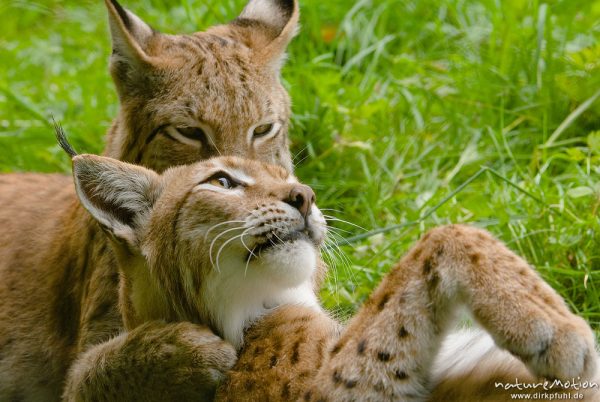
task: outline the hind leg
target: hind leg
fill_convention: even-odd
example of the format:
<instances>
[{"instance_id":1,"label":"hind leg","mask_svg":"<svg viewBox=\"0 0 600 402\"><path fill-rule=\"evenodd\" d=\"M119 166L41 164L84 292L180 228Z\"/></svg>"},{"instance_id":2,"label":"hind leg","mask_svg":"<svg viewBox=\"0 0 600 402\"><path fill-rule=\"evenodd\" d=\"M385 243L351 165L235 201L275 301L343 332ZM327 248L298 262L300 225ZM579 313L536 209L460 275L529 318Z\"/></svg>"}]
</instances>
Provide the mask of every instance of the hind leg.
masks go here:
<instances>
[{"instance_id":1,"label":"hind leg","mask_svg":"<svg viewBox=\"0 0 600 402\"><path fill-rule=\"evenodd\" d=\"M557 293L546 284L528 264L485 231L467 226L453 225L435 229L424 236L387 276L346 328L339 341L331 348L327 360L320 370L306 400L318 400L324 396L328 400L399 400L406 401L426 399L430 392L430 378L432 365L446 330L452 322L459 306L466 306L477 320L491 335L497 344L519 358L536 376L554 378L588 378L595 373L596 359L593 333L584 320L572 314Z\"/></svg>"}]
</instances>

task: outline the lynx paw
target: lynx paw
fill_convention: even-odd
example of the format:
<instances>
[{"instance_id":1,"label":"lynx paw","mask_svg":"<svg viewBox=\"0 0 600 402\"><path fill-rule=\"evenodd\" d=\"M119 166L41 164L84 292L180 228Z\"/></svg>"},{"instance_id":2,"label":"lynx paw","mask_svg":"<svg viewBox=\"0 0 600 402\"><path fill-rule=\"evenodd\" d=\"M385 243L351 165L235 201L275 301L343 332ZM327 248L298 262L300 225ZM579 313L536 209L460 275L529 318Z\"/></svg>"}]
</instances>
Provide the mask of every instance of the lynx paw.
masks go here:
<instances>
[{"instance_id":1,"label":"lynx paw","mask_svg":"<svg viewBox=\"0 0 600 402\"><path fill-rule=\"evenodd\" d=\"M521 356L534 373L540 377L555 378L564 380L579 379L589 379L595 374L597 365L597 358L593 334L583 319L572 315L568 321L555 326L553 331L539 339L537 350L528 355Z\"/></svg>"},{"instance_id":2,"label":"lynx paw","mask_svg":"<svg viewBox=\"0 0 600 402\"><path fill-rule=\"evenodd\" d=\"M231 345L215 335L208 329L187 323L176 324L180 330L179 337L181 348L180 353L189 355L190 363L195 366L199 373L203 373L205 381L216 384L223 380L227 372L233 367L237 360L237 355L235 349Z\"/></svg>"},{"instance_id":3,"label":"lynx paw","mask_svg":"<svg viewBox=\"0 0 600 402\"><path fill-rule=\"evenodd\" d=\"M81 355L71 368L65 389L64 397L65 401L107 401L116 402L136 400L150 401L211 400L218 384L237 360L236 352L233 347L212 333L208 328L188 323L169 324L160 322L150 322L93 347ZM115 393L106 392L113 389Z\"/></svg>"}]
</instances>

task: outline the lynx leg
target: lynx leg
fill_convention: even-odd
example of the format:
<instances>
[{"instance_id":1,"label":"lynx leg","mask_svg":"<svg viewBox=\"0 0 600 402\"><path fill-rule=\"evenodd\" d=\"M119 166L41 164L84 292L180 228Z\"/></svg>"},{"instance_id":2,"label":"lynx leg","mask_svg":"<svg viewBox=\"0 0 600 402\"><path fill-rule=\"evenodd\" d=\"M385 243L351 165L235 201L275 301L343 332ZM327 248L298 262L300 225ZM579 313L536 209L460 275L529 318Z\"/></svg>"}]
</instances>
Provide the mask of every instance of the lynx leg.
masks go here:
<instances>
[{"instance_id":1,"label":"lynx leg","mask_svg":"<svg viewBox=\"0 0 600 402\"><path fill-rule=\"evenodd\" d=\"M139 400L150 401L212 400L218 383L225 378L225 374L236 362L236 353L232 346L223 341L206 328L189 323L166 324L161 322L150 322L96 346L81 355L71 368L63 395L63 400L68 402L93 401L122 402Z\"/></svg>"},{"instance_id":2,"label":"lynx leg","mask_svg":"<svg viewBox=\"0 0 600 402\"><path fill-rule=\"evenodd\" d=\"M214 402L251 401L294 401L302 398L325 359L325 355L332 342L336 340L340 330L339 324L321 311L299 305L287 305L276 309L247 331L245 338L245 345L240 352L238 361L233 369L229 372L226 380L220 384Z\"/></svg>"},{"instance_id":3,"label":"lynx leg","mask_svg":"<svg viewBox=\"0 0 600 402\"><path fill-rule=\"evenodd\" d=\"M562 300L528 265L485 231L465 226L455 225L435 229L425 235L388 275L348 326L337 343L331 348L328 359L319 372L307 400L397 400L408 401L425 399L429 393L431 366L445 331L453 320L457 306L466 305L481 324L492 336L497 344L521 359L536 375L554 378L588 378L594 374L596 362L593 334L584 320L571 314Z\"/></svg>"}]
</instances>

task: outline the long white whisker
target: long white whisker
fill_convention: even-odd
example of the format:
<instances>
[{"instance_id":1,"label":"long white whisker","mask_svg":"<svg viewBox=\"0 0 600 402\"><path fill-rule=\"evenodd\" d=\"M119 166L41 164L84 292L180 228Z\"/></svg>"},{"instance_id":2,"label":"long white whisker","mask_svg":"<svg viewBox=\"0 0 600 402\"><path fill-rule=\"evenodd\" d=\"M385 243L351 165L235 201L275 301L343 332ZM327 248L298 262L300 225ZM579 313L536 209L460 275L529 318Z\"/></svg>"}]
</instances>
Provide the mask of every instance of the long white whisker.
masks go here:
<instances>
[{"instance_id":1,"label":"long white whisker","mask_svg":"<svg viewBox=\"0 0 600 402\"><path fill-rule=\"evenodd\" d=\"M215 258L216 266L218 272L221 272L219 262L220 254L225 247L231 242L237 239L243 235L244 234L239 234L241 235L236 235L233 237L224 242L220 247L217 253L216 260Z\"/></svg>"},{"instance_id":2,"label":"long white whisker","mask_svg":"<svg viewBox=\"0 0 600 402\"><path fill-rule=\"evenodd\" d=\"M270 233L277 238L281 243L285 243L284 242L277 234L278 233L272 232Z\"/></svg>"},{"instance_id":3,"label":"long white whisker","mask_svg":"<svg viewBox=\"0 0 600 402\"><path fill-rule=\"evenodd\" d=\"M237 223L245 223L245 221L241 220L229 220L231 221L221 222L216 224L210 227L205 234L205 236L204 240L206 241L206 239L209 233L214 229L220 226L228 224Z\"/></svg>"},{"instance_id":4,"label":"long white whisker","mask_svg":"<svg viewBox=\"0 0 600 402\"><path fill-rule=\"evenodd\" d=\"M335 265L336 259L332 254L332 252L328 250L322 250L326 255L325 257L322 253L322 257L327 264L330 268L328 272L333 278L333 283L338 304L339 306L339 290L340 286L338 274L337 270L337 266Z\"/></svg>"},{"instance_id":5,"label":"long white whisker","mask_svg":"<svg viewBox=\"0 0 600 402\"><path fill-rule=\"evenodd\" d=\"M219 261L220 255L221 253L227 245L233 241L238 239L245 235L246 232L250 230L251 229L246 229L245 231L238 235L236 235L223 243L219 249L217 253L216 260L216 264L218 272L220 272Z\"/></svg>"},{"instance_id":6,"label":"long white whisker","mask_svg":"<svg viewBox=\"0 0 600 402\"><path fill-rule=\"evenodd\" d=\"M295 164L297 159L308 147L309 146L305 146L305 147L298 151L292 158L292 163Z\"/></svg>"},{"instance_id":7,"label":"long white whisker","mask_svg":"<svg viewBox=\"0 0 600 402\"><path fill-rule=\"evenodd\" d=\"M355 227L365 231L368 230L363 227L348 221L331 216L327 215L323 215L327 221L338 221Z\"/></svg>"},{"instance_id":8,"label":"long white whisker","mask_svg":"<svg viewBox=\"0 0 600 402\"><path fill-rule=\"evenodd\" d=\"M340 264L346 270L346 264L342 257L341 258L334 248L330 248L325 251L327 254L328 263L333 267L329 270L329 274L333 276L333 280L334 286L336 290L336 296L339 289L340 289L341 285L339 278L339 274Z\"/></svg>"},{"instance_id":9,"label":"long white whisker","mask_svg":"<svg viewBox=\"0 0 600 402\"><path fill-rule=\"evenodd\" d=\"M254 254L251 252L248 256L245 266L244 274L244 278L246 278L248 268L249 264L249 263L251 259Z\"/></svg>"},{"instance_id":10,"label":"long white whisker","mask_svg":"<svg viewBox=\"0 0 600 402\"><path fill-rule=\"evenodd\" d=\"M330 256L335 258L335 260L339 260L340 262L344 263L344 259L340 256L338 248L334 241L330 239L326 239L325 242L326 247L324 247L324 249Z\"/></svg>"},{"instance_id":11,"label":"long white whisker","mask_svg":"<svg viewBox=\"0 0 600 402\"><path fill-rule=\"evenodd\" d=\"M277 229L281 229L281 228L275 225L267 223L265 223L265 226L270 227L276 230ZM271 234L277 238L277 239L283 243L283 240L274 232L276 231L272 231L268 233Z\"/></svg>"},{"instance_id":12,"label":"long white whisker","mask_svg":"<svg viewBox=\"0 0 600 402\"><path fill-rule=\"evenodd\" d=\"M245 265L244 275L244 279L246 277L249 264L250 261L252 257L256 257L256 256L253 251L254 250L249 250L249 254ZM242 242L246 248L243 238L243 237L241 238ZM241 235L243 236L246 232L245 232ZM249 228L248 230L250 230Z\"/></svg>"},{"instance_id":13,"label":"long white whisker","mask_svg":"<svg viewBox=\"0 0 600 402\"><path fill-rule=\"evenodd\" d=\"M245 229L244 225L239 227L233 228L231 228L226 230L217 235L212 241L209 248L209 258L212 266L214 267L215 265L212 256L212 251L215 243L220 237L229 232L236 230Z\"/></svg>"},{"instance_id":14,"label":"long white whisker","mask_svg":"<svg viewBox=\"0 0 600 402\"><path fill-rule=\"evenodd\" d=\"M348 234L352 234L353 232L338 227L328 226L327 225L327 229L330 231L335 232L343 232Z\"/></svg>"},{"instance_id":15,"label":"long white whisker","mask_svg":"<svg viewBox=\"0 0 600 402\"><path fill-rule=\"evenodd\" d=\"M336 236L340 237L334 233L330 233L328 237L328 239L335 247L337 249L341 252L341 249L339 245L338 238L337 240ZM344 237L340 239L343 241L345 241ZM354 248L354 246L350 244L349 245ZM345 253L342 252L342 253L345 257Z\"/></svg>"},{"instance_id":16,"label":"long white whisker","mask_svg":"<svg viewBox=\"0 0 600 402\"><path fill-rule=\"evenodd\" d=\"M337 257L345 268L350 268L351 262L349 259L341 249L339 245L334 237L329 237L329 235L326 239L326 243L327 247L331 253ZM352 270L349 271L354 278Z\"/></svg>"},{"instance_id":17,"label":"long white whisker","mask_svg":"<svg viewBox=\"0 0 600 402\"><path fill-rule=\"evenodd\" d=\"M319 208L321 212L322 211L334 211L332 212L342 213L343 211L337 209L331 208Z\"/></svg>"},{"instance_id":18,"label":"long white whisker","mask_svg":"<svg viewBox=\"0 0 600 402\"><path fill-rule=\"evenodd\" d=\"M246 249L251 255L254 255L252 250L247 246L243 238L242 236L241 241L243 245ZM251 226L253 227L249 227L246 231L244 231L243 235L244 235L249 231L256 228L254 227L256 226Z\"/></svg>"},{"instance_id":19,"label":"long white whisker","mask_svg":"<svg viewBox=\"0 0 600 402\"><path fill-rule=\"evenodd\" d=\"M356 249L356 246L346 240L346 238L338 233L332 231L327 234L331 236L331 238L335 239L337 244L341 244L340 243L345 246L349 246L354 249Z\"/></svg>"}]
</instances>

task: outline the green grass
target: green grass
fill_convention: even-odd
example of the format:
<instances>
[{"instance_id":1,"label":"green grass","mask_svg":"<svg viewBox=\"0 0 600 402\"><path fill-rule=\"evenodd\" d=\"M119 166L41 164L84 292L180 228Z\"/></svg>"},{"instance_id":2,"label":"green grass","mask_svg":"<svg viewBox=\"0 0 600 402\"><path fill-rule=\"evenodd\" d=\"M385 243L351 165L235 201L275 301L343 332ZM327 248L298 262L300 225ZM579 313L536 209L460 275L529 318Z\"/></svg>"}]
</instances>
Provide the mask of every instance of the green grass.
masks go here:
<instances>
[{"instance_id":1,"label":"green grass","mask_svg":"<svg viewBox=\"0 0 600 402\"><path fill-rule=\"evenodd\" d=\"M284 75L294 103L292 136L299 177L316 189L320 206L330 214L366 229L332 220L341 250L333 249L333 269L322 295L327 305L343 316L352 312L410 245L431 227L451 222L468 222L487 228L535 266L549 283L564 296L572 308L600 329L600 227L597 215L600 190L600 0L563 0L543 2L531 0L364 0L359 2L302 0L302 34L293 42ZM117 99L106 69L110 46L102 1L48 0L21 0L1 3L0 68L0 171L67 171L70 164L55 144L48 120L51 113L64 124L78 150L101 152L104 134L117 109ZM125 2L144 19L163 31L191 31L234 18L244 0L144 0Z\"/></svg>"}]
</instances>

